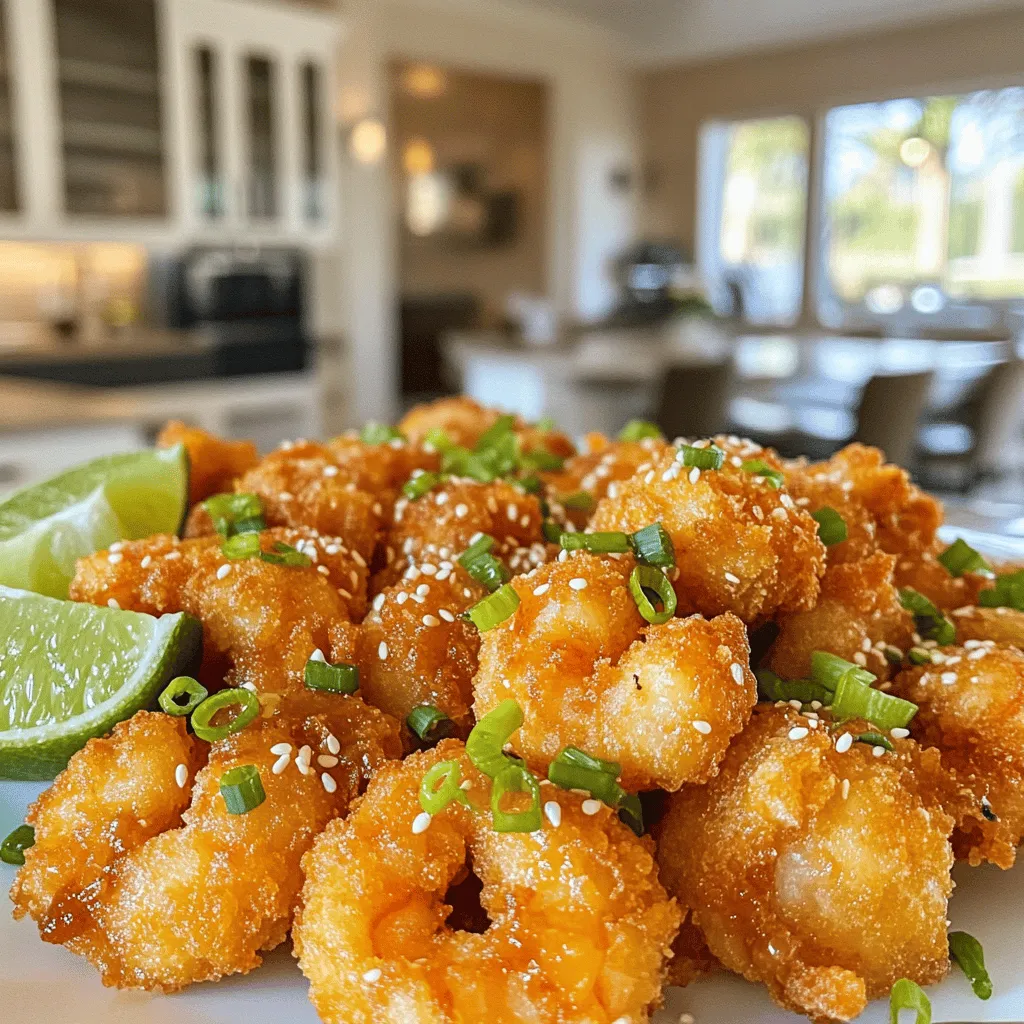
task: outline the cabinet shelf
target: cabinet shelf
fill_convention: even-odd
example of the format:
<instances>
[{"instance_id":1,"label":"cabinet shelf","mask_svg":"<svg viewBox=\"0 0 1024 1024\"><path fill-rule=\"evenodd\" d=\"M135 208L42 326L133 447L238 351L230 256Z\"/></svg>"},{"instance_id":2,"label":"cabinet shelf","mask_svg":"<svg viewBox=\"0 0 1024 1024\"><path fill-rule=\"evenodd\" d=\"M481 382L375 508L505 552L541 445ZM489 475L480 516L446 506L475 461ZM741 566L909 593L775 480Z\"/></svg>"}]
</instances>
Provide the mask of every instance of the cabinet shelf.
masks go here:
<instances>
[{"instance_id":1,"label":"cabinet shelf","mask_svg":"<svg viewBox=\"0 0 1024 1024\"><path fill-rule=\"evenodd\" d=\"M139 157L161 158L163 153L162 137L159 129L120 124L77 121L63 123L63 135L65 148L87 151L93 151Z\"/></svg>"},{"instance_id":2,"label":"cabinet shelf","mask_svg":"<svg viewBox=\"0 0 1024 1024\"><path fill-rule=\"evenodd\" d=\"M59 61L58 70L59 79L62 85L108 90L126 93L156 97L159 93L159 80L156 72L136 69L123 66L72 58L63 58Z\"/></svg>"}]
</instances>

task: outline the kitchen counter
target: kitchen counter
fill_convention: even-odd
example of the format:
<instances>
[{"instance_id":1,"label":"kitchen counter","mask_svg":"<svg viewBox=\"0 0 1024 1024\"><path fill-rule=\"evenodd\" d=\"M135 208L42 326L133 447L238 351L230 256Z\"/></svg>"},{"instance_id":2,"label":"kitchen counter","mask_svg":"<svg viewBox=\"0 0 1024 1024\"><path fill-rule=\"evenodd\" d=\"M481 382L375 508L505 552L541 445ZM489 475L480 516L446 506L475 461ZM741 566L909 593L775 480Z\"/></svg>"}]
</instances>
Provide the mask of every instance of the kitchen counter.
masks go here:
<instances>
[{"instance_id":1,"label":"kitchen counter","mask_svg":"<svg viewBox=\"0 0 1024 1024\"><path fill-rule=\"evenodd\" d=\"M37 381L30 381L0 377L0 435L55 427L94 424L130 423L137 421L142 411L139 401L123 396L117 392Z\"/></svg>"}]
</instances>

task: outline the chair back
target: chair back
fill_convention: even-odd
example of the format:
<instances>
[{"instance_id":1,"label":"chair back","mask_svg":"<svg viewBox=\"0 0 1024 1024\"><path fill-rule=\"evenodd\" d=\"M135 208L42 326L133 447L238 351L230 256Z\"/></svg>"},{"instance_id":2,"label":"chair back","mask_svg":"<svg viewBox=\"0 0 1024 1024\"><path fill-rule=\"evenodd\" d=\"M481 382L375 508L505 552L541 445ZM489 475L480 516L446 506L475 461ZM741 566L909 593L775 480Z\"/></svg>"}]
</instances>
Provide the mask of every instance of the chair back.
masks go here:
<instances>
[{"instance_id":1,"label":"chair back","mask_svg":"<svg viewBox=\"0 0 1024 1024\"><path fill-rule=\"evenodd\" d=\"M904 467L910 466L916 449L918 430L932 381L932 371L895 375L877 375L870 378L864 388L857 411L857 426L854 440L880 448L889 461Z\"/></svg>"},{"instance_id":2,"label":"chair back","mask_svg":"<svg viewBox=\"0 0 1024 1024\"><path fill-rule=\"evenodd\" d=\"M658 424L669 439L677 437L704 438L726 430L728 423L728 401L732 376L732 362L702 364L670 364L664 374L656 419Z\"/></svg>"},{"instance_id":3,"label":"chair back","mask_svg":"<svg viewBox=\"0 0 1024 1024\"><path fill-rule=\"evenodd\" d=\"M1024 361L1016 359L995 366L989 373L981 386L974 448L975 465L978 470L999 473L1011 469L1019 469L1024 461L1024 365Z\"/></svg>"}]
</instances>

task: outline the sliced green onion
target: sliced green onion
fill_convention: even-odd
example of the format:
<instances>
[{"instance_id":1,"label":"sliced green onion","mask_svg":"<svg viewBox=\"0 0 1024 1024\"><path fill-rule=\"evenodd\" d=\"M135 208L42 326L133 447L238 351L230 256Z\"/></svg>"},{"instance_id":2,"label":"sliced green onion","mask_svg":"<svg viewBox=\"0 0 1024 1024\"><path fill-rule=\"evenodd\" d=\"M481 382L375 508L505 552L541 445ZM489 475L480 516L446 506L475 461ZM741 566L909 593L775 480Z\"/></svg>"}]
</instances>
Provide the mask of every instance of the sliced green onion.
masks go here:
<instances>
[{"instance_id":1,"label":"sliced green onion","mask_svg":"<svg viewBox=\"0 0 1024 1024\"><path fill-rule=\"evenodd\" d=\"M642 804L639 797L635 794L626 793L619 806L619 818L638 836L643 836L645 829Z\"/></svg>"},{"instance_id":2,"label":"sliced green onion","mask_svg":"<svg viewBox=\"0 0 1024 1024\"><path fill-rule=\"evenodd\" d=\"M502 561L490 553L495 542L493 538L487 535L483 535L471 544L458 559L459 563L474 580L493 592L511 579L511 574Z\"/></svg>"},{"instance_id":3,"label":"sliced green onion","mask_svg":"<svg viewBox=\"0 0 1024 1024\"><path fill-rule=\"evenodd\" d=\"M785 680L769 670L761 669L755 673L760 699L775 702L797 700L803 705L818 701L824 706L830 705L834 694L824 686L809 679L801 679Z\"/></svg>"},{"instance_id":4,"label":"sliced green onion","mask_svg":"<svg viewBox=\"0 0 1024 1024\"><path fill-rule=\"evenodd\" d=\"M561 547L567 551L584 550L594 553L623 553L630 551L630 544L629 537L623 532L603 532L589 533L577 532L569 533L561 533L560 541Z\"/></svg>"},{"instance_id":5,"label":"sliced green onion","mask_svg":"<svg viewBox=\"0 0 1024 1024\"><path fill-rule=\"evenodd\" d=\"M948 934L950 955L960 967L970 982L975 995L983 1001L991 997L993 989L991 979L985 965L983 947L977 939L968 933L961 931L956 931Z\"/></svg>"},{"instance_id":6,"label":"sliced green onion","mask_svg":"<svg viewBox=\"0 0 1024 1024\"><path fill-rule=\"evenodd\" d=\"M916 1015L914 1024L931 1024L932 1016L930 1001L919 985L912 981L904 978L897 981L892 987L890 995L890 1024L899 1024L899 1015L902 1010L912 1010Z\"/></svg>"},{"instance_id":7,"label":"sliced green onion","mask_svg":"<svg viewBox=\"0 0 1024 1024\"><path fill-rule=\"evenodd\" d=\"M677 604L676 594L670 582L659 569L644 565L637 565L633 570L629 578L629 588L641 616L650 624L663 624L674 616ZM648 593L655 595L662 605L662 611L658 611Z\"/></svg>"},{"instance_id":8,"label":"sliced green onion","mask_svg":"<svg viewBox=\"0 0 1024 1024\"><path fill-rule=\"evenodd\" d=\"M917 647L913 647L907 653L907 659L912 665L920 666L930 664L932 660L930 652L926 649Z\"/></svg>"},{"instance_id":9,"label":"sliced green onion","mask_svg":"<svg viewBox=\"0 0 1024 1024\"><path fill-rule=\"evenodd\" d=\"M893 745L889 739L878 732L870 731L858 735L854 737L855 741L874 747L881 747L890 752L894 751Z\"/></svg>"},{"instance_id":10,"label":"sliced green onion","mask_svg":"<svg viewBox=\"0 0 1024 1024\"><path fill-rule=\"evenodd\" d=\"M467 738L466 747L467 754L476 768L493 779L506 767L517 762L504 753L504 747L514 732L522 726L524 719L522 708L515 699L507 699L479 719Z\"/></svg>"},{"instance_id":11,"label":"sliced green onion","mask_svg":"<svg viewBox=\"0 0 1024 1024\"><path fill-rule=\"evenodd\" d=\"M513 484L525 494L539 494L543 488L543 483L539 477L535 474L531 474L519 478L513 481Z\"/></svg>"},{"instance_id":12,"label":"sliced green onion","mask_svg":"<svg viewBox=\"0 0 1024 1024\"><path fill-rule=\"evenodd\" d=\"M874 688L865 682L855 666L851 666L851 670L840 678L831 702L833 715L837 718L862 718L888 731L894 728L906 727L918 711L917 705Z\"/></svg>"},{"instance_id":13,"label":"sliced green onion","mask_svg":"<svg viewBox=\"0 0 1024 1024\"><path fill-rule=\"evenodd\" d=\"M420 739L426 742L434 742L442 737L444 733L449 732L453 724L450 718L435 706L424 704L413 708L406 720L408 726Z\"/></svg>"},{"instance_id":14,"label":"sliced green onion","mask_svg":"<svg viewBox=\"0 0 1024 1024\"><path fill-rule=\"evenodd\" d=\"M847 524L843 518L835 509L828 506L825 506L811 513L812 517L818 524L818 535L823 544L830 546L844 542L848 536Z\"/></svg>"},{"instance_id":15,"label":"sliced green onion","mask_svg":"<svg viewBox=\"0 0 1024 1024\"><path fill-rule=\"evenodd\" d=\"M1024 569L1016 572L997 576L994 587L981 591L978 600L978 604L983 607L1007 607L1020 611L1024 611Z\"/></svg>"},{"instance_id":16,"label":"sliced green onion","mask_svg":"<svg viewBox=\"0 0 1024 1024\"><path fill-rule=\"evenodd\" d=\"M408 479L402 487L403 495L410 500L417 500L428 493L443 480L443 475L435 472L422 472Z\"/></svg>"},{"instance_id":17,"label":"sliced green onion","mask_svg":"<svg viewBox=\"0 0 1024 1024\"><path fill-rule=\"evenodd\" d=\"M258 769L254 765L248 764L234 767L225 772L220 779L220 791L224 800L227 813L235 815L247 813L262 804L267 799Z\"/></svg>"},{"instance_id":18,"label":"sliced green onion","mask_svg":"<svg viewBox=\"0 0 1024 1024\"><path fill-rule=\"evenodd\" d=\"M553 520L549 519L545 519L542 524L542 533L546 541L553 543L559 543L563 532L561 526Z\"/></svg>"},{"instance_id":19,"label":"sliced green onion","mask_svg":"<svg viewBox=\"0 0 1024 1024\"><path fill-rule=\"evenodd\" d=\"M35 844L35 835L33 825L23 824L15 828L0 844L0 861L13 865L21 865L25 864L24 852Z\"/></svg>"},{"instance_id":20,"label":"sliced green onion","mask_svg":"<svg viewBox=\"0 0 1024 1024\"><path fill-rule=\"evenodd\" d=\"M588 491L583 490L554 498L553 500L565 507L563 508L588 512L592 510L596 504L596 499L593 494Z\"/></svg>"},{"instance_id":21,"label":"sliced green onion","mask_svg":"<svg viewBox=\"0 0 1024 1024\"><path fill-rule=\"evenodd\" d=\"M784 481L784 477L782 472L778 470L762 459L753 459L742 462L741 470L754 476L762 477L773 489L780 489Z\"/></svg>"},{"instance_id":22,"label":"sliced green onion","mask_svg":"<svg viewBox=\"0 0 1024 1024\"><path fill-rule=\"evenodd\" d=\"M536 422L535 427L539 432L548 433L558 430L557 423L553 417L549 416L544 416Z\"/></svg>"},{"instance_id":23,"label":"sliced green onion","mask_svg":"<svg viewBox=\"0 0 1024 1024\"><path fill-rule=\"evenodd\" d=\"M540 786L536 778L523 765L513 763L505 767L494 779L491 795L492 825L494 831L501 833L527 833L541 830L542 824ZM508 793L528 793L531 797L531 806L524 811L510 812L503 810L501 806L502 798Z\"/></svg>"},{"instance_id":24,"label":"sliced green onion","mask_svg":"<svg viewBox=\"0 0 1024 1024\"><path fill-rule=\"evenodd\" d=\"M913 614L917 631L923 638L936 641L942 647L956 642L956 629L952 622L947 619L933 602L912 588L900 588L899 596L902 606Z\"/></svg>"},{"instance_id":25,"label":"sliced green onion","mask_svg":"<svg viewBox=\"0 0 1024 1024\"><path fill-rule=\"evenodd\" d=\"M962 538L958 538L952 545L938 555L937 559L953 577L961 577L967 572L991 576L993 572L991 566L980 553L967 544Z\"/></svg>"},{"instance_id":26,"label":"sliced green onion","mask_svg":"<svg viewBox=\"0 0 1024 1024\"><path fill-rule=\"evenodd\" d=\"M703 470L719 470L723 466L726 455L725 451L712 444L703 448L687 445L682 445L678 448L682 456L682 465L689 467L693 467Z\"/></svg>"},{"instance_id":27,"label":"sliced green onion","mask_svg":"<svg viewBox=\"0 0 1024 1024\"><path fill-rule=\"evenodd\" d=\"M438 451L442 452L452 447L453 443L448 434L441 427L435 427L430 429L423 439L424 446L429 446Z\"/></svg>"},{"instance_id":28,"label":"sliced green onion","mask_svg":"<svg viewBox=\"0 0 1024 1024\"><path fill-rule=\"evenodd\" d=\"M469 802L464 791L460 788L461 776L461 769L457 760L439 761L427 771L421 782L419 793L420 806L427 814L434 815L439 813L454 801L468 806Z\"/></svg>"},{"instance_id":29,"label":"sliced green onion","mask_svg":"<svg viewBox=\"0 0 1024 1024\"><path fill-rule=\"evenodd\" d=\"M225 493L212 496L201 503L210 517L217 532L226 537L237 533L258 532L266 527L263 517L263 506L258 496L250 493Z\"/></svg>"},{"instance_id":30,"label":"sliced green onion","mask_svg":"<svg viewBox=\"0 0 1024 1024\"><path fill-rule=\"evenodd\" d=\"M618 436L618 440L626 442L637 442L649 438L662 439L664 435L658 426L651 422L639 419L635 419L630 421L623 427Z\"/></svg>"},{"instance_id":31,"label":"sliced green onion","mask_svg":"<svg viewBox=\"0 0 1024 1024\"><path fill-rule=\"evenodd\" d=\"M392 426L371 421L365 424L360 435L360 442L369 445L379 445L387 443L393 440L405 440L405 436L399 430Z\"/></svg>"},{"instance_id":32,"label":"sliced green onion","mask_svg":"<svg viewBox=\"0 0 1024 1024\"><path fill-rule=\"evenodd\" d=\"M261 707L254 692L240 687L222 690L205 699L193 712L191 718L192 728L198 737L208 742L216 742L242 730L258 716ZM220 725L213 725L213 720L217 713L232 706L239 709L229 721Z\"/></svg>"},{"instance_id":33,"label":"sliced green onion","mask_svg":"<svg viewBox=\"0 0 1024 1024\"><path fill-rule=\"evenodd\" d=\"M330 664L324 661L309 659L304 668L304 681L306 689L342 694L354 694L359 688L359 668L355 665L346 663Z\"/></svg>"},{"instance_id":34,"label":"sliced green onion","mask_svg":"<svg viewBox=\"0 0 1024 1024\"><path fill-rule=\"evenodd\" d=\"M657 522L641 529L630 535L629 542L638 561L644 564L661 568L675 566L676 562L673 541L661 523Z\"/></svg>"},{"instance_id":35,"label":"sliced green onion","mask_svg":"<svg viewBox=\"0 0 1024 1024\"><path fill-rule=\"evenodd\" d=\"M553 453L542 447L538 447L524 454L521 459L521 463L524 468L542 472L557 472L564 467L565 459Z\"/></svg>"},{"instance_id":36,"label":"sliced green onion","mask_svg":"<svg viewBox=\"0 0 1024 1024\"><path fill-rule=\"evenodd\" d=\"M548 767L548 780L562 788L586 791L594 798L619 811L623 821L639 835L643 835L643 816L639 798L627 792L617 781L622 769L618 763L598 758L572 746L568 746L561 751Z\"/></svg>"},{"instance_id":37,"label":"sliced green onion","mask_svg":"<svg viewBox=\"0 0 1024 1024\"><path fill-rule=\"evenodd\" d=\"M171 680L167 686L159 696L158 701L160 708L169 715L180 717L189 715L208 697L208 691L195 679L189 676L178 676Z\"/></svg>"},{"instance_id":38,"label":"sliced green onion","mask_svg":"<svg viewBox=\"0 0 1024 1024\"><path fill-rule=\"evenodd\" d=\"M475 450L481 452L504 443L507 435L511 434L514 430L516 417L510 414L503 414L482 434L476 443Z\"/></svg>"},{"instance_id":39,"label":"sliced green onion","mask_svg":"<svg viewBox=\"0 0 1024 1024\"><path fill-rule=\"evenodd\" d=\"M222 543L221 548L223 555L230 560L236 560L256 557L261 553L260 538L257 533L248 532L237 534L228 538Z\"/></svg>"},{"instance_id":40,"label":"sliced green onion","mask_svg":"<svg viewBox=\"0 0 1024 1024\"><path fill-rule=\"evenodd\" d=\"M307 567L313 564L308 556L287 544L280 542L275 542L273 546L273 552L260 551L260 558L265 562L292 567Z\"/></svg>"},{"instance_id":41,"label":"sliced green onion","mask_svg":"<svg viewBox=\"0 0 1024 1024\"><path fill-rule=\"evenodd\" d=\"M466 611L463 616L475 625L480 632L485 632L500 625L514 614L520 603L519 595L511 584L506 583Z\"/></svg>"},{"instance_id":42,"label":"sliced green onion","mask_svg":"<svg viewBox=\"0 0 1024 1024\"><path fill-rule=\"evenodd\" d=\"M901 666L903 662L903 653L899 648L892 645L886 645L883 649L883 654L887 662L891 665L895 667Z\"/></svg>"},{"instance_id":43,"label":"sliced green onion","mask_svg":"<svg viewBox=\"0 0 1024 1024\"><path fill-rule=\"evenodd\" d=\"M852 672L855 678L864 685L871 686L878 678L869 671L835 655L825 651L813 651L811 657L811 676L813 680L834 693L842 679L848 674Z\"/></svg>"}]
</instances>

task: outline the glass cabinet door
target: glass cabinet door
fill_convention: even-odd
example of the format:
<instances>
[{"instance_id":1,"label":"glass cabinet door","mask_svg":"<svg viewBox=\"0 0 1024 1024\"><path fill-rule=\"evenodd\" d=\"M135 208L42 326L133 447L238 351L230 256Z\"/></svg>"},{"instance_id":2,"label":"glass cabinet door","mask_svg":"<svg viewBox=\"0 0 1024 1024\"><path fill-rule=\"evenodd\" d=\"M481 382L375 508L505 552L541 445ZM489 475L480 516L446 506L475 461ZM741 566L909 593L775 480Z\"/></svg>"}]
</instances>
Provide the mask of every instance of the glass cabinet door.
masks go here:
<instances>
[{"instance_id":1,"label":"glass cabinet door","mask_svg":"<svg viewBox=\"0 0 1024 1024\"><path fill-rule=\"evenodd\" d=\"M225 215L226 186L221 130L223 114L223 104L220 92L222 55L210 45L204 44L193 50L196 104L196 130L198 134L198 208L202 218L211 221L219 220Z\"/></svg>"},{"instance_id":2,"label":"glass cabinet door","mask_svg":"<svg viewBox=\"0 0 1024 1024\"><path fill-rule=\"evenodd\" d=\"M248 55L243 60L243 91L247 144L245 156L245 211L250 220L274 220L279 214L279 191L280 169L278 165L278 98L277 94L279 71L274 61L263 55Z\"/></svg>"},{"instance_id":3,"label":"glass cabinet door","mask_svg":"<svg viewBox=\"0 0 1024 1024\"><path fill-rule=\"evenodd\" d=\"M65 206L67 213L120 217L165 216L167 208L156 13L156 0L53 0Z\"/></svg>"},{"instance_id":4,"label":"glass cabinet door","mask_svg":"<svg viewBox=\"0 0 1024 1024\"><path fill-rule=\"evenodd\" d=\"M319 223L325 218L325 202L326 170L324 136L324 72L322 67L312 61L304 61L300 68L301 137L302 143L301 189L302 215L305 222L313 224Z\"/></svg>"}]
</instances>

